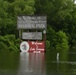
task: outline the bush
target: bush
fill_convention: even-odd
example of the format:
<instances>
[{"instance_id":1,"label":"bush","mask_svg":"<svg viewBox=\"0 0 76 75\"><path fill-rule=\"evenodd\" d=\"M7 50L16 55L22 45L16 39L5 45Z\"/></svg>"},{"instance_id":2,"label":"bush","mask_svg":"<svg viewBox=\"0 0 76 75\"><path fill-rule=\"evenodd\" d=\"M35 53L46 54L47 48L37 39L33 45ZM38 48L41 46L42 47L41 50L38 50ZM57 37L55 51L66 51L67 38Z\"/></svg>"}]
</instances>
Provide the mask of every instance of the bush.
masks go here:
<instances>
[{"instance_id":1,"label":"bush","mask_svg":"<svg viewBox=\"0 0 76 75\"><path fill-rule=\"evenodd\" d=\"M0 50L4 51L3 50L9 51L13 51L18 52L19 50L19 48L21 40L20 39L16 39L15 36L16 35L8 35L4 36L0 36Z\"/></svg>"},{"instance_id":2,"label":"bush","mask_svg":"<svg viewBox=\"0 0 76 75\"><path fill-rule=\"evenodd\" d=\"M56 46L55 46L57 50L64 49L68 49L69 48L68 43L68 38L64 32L63 31L59 31L57 34L57 41Z\"/></svg>"},{"instance_id":3,"label":"bush","mask_svg":"<svg viewBox=\"0 0 76 75\"><path fill-rule=\"evenodd\" d=\"M46 49L50 49L50 43L47 39L46 44Z\"/></svg>"},{"instance_id":4,"label":"bush","mask_svg":"<svg viewBox=\"0 0 76 75\"><path fill-rule=\"evenodd\" d=\"M8 49L10 51L18 52L19 50L15 45L11 45Z\"/></svg>"},{"instance_id":5,"label":"bush","mask_svg":"<svg viewBox=\"0 0 76 75\"><path fill-rule=\"evenodd\" d=\"M4 36L4 38L10 40L8 41L14 42L16 40L15 35L8 35Z\"/></svg>"},{"instance_id":6,"label":"bush","mask_svg":"<svg viewBox=\"0 0 76 75\"><path fill-rule=\"evenodd\" d=\"M21 39L19 38L15 40L15 43L14 43L17 48L20 49L20 47Z\"/></svg>"},{"instance_id":7,"label":"bush","mask_svg":"<svg viewBox=\"0 0 76 75\"><path fill-rule=\"evenodd\" d=\"M4 51L8 50L8 47L6 46L7 45L2 42L0 42L0 51Z\"/></svg>"}]
</instances>

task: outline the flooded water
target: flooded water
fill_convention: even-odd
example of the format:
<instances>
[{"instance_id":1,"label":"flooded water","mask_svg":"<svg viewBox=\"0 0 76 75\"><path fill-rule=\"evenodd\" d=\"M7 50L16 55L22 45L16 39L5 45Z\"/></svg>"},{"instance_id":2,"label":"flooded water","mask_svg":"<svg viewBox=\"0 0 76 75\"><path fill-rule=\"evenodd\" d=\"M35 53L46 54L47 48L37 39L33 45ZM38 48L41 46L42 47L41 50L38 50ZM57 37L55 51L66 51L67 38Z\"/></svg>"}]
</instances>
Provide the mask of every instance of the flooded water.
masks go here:
<instances>
[{"instance_id":1,"label":"flooded water","mask_svg":"<svg viewBox=\"0 0 76 75\"><path fill-rule=\"evenodd\" d=\"M21 53L23 52L19 53L10 52L8 53L0 52L0 75L76 75L76 53L63 52L57 53L58 52L53 53L55 52L47 53Z\"/></svg>"}]
</instances>

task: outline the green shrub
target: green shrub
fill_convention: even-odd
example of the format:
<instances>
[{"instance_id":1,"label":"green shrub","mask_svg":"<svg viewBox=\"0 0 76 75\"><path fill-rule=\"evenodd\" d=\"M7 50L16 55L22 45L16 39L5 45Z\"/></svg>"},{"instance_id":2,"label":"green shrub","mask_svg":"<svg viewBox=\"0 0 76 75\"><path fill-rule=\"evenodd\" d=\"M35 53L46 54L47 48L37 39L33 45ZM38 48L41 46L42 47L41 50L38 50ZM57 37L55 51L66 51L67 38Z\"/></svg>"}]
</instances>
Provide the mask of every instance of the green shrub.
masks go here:
<instances>
[{"instance_id":1,"label":"green shrub","mask_svg":"<svg viewBox=\"0 0 76 75\"><path fill-rule=\"evenodd\" d=\"M8 50L8 47L6 46L7 45L2 42L0 42L0 51L4 51Z\"/></svg>"},{"instance_id":2,"label":"green shrub","mask_svg":"<svg viewBox=\"0 0 76 75\"><path fill-rule=\"evenodd\" d=\"M50 43L47 39L46 44L46 49L50 49Z\"/></svg>"},{"instance_id":3,"label":"green shrub","mask_svg":"<svg viewBox=\"0 0 76 75\"><path fill-rule=\"evenodd\" d=\"M19 50L15 45L11 45L8 49L10 51L18 52Z\"/></svg>"},{"instance_id":4,"label":"green shrub","mask_svg":"<svg viewBox=\"0 0 76 75\"><path fill-rule=\"evenodd\" d=\"M21 39L19 38L15 40L15 44L20 44L21 43Z\"/></svg>"},{"instance_id":5,"label":"green shrub","mask_svg":"<svg viewBox=\"0 0 76 75\"><path fill-rule=\"evenodd\" d=\"M0 36L0 42L5 41L5 38L2 36Z\"/></svg>"},{"instance_id":6,"label":"green shrub","mask_svg":"<svg viewBox=\"0 0 76 75\"><path fill-rule=\"evenodd\" d=\"M22 40L19 38L15 40L15 43L14 43L17 48L20 49L20 44Z\"/></svg>"},{"instance_id":7,"label":"green shrub","mask_svg":"<svg viewBox=\"0 0 76 75\"><path fill-rule=\"evenodd\" d=\"M15 35L8 35L4 36L4 38L10 40L8 41L14 42L16 40Z\"/></svg>"},{"instance_id":8,"label":"green shrub","mask_svg":"<svg viewBox=\"0 0 76 75\"><path fill-rule=\"evenodd\" d=\"M13 51L18 52L20 47L20 44L21 40L20 39L16 39L15 36L16 35L8 35L4 36L0 36L0 50L4 51L3 50L9 51Z\"/></svg>"},{"instance_id":9,"label":"green shrub","mask_svg":"<svg viewBox=\"0 0 76 75\"><path fill-rule=\"evenodd\" d=\"M57 50L64 49L68 49L69 48L68 43L68 38L64 32L63 31L59 31L57 34L57 42L55 46Z\"/></svg>"}]
</instances>

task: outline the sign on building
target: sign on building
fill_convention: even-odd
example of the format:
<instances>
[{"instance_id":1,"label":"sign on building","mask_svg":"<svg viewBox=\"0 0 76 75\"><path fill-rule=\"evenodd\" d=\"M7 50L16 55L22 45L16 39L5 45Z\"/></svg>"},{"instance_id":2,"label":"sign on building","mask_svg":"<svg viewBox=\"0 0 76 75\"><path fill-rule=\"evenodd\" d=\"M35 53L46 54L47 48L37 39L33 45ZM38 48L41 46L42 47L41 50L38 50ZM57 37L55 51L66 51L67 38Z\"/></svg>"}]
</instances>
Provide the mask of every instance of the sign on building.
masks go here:
<instances>
[{"instance_id":1,"label":"sign on building","mask_svg":"<svg viewBox=\"0 0 76 75\"><path fill-rule=\"evenodd\" d=\"M47 27L46 16L18 16L17 19L17 29L46 29Z\"/></svg>"},{"instance_id":2,"label":"sign on building","mask_svg":"<svg viewBox=\"0 0 76 75\"><path fill-rule=\"evenodd\" d=\"M42 40L42 32L23 32L22 35L22 39L29 40Z\"/></svg>"}]
</instances>

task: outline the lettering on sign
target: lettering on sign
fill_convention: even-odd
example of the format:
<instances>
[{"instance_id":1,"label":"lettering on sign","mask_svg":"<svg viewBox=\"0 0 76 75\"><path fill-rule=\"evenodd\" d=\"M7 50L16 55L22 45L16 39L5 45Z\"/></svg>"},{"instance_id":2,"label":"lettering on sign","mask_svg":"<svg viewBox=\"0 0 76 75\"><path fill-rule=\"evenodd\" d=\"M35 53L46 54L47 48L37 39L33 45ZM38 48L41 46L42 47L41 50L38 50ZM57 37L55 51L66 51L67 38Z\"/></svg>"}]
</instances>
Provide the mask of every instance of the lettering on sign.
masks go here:
<instances>
[{"instance_id":1,"label":"lettering on sign","mask_svg":"<svg viewBox=\"0 0 76 75\"><path fill-rule=\"evenodd\" d=\"M17 29L46 29L47 28L46 24L47 26L46 21L46 16L18 16L17 19Z\"/></svg>"},{"instance_id":2,"label":"lettering on sign","mask_svg":"<svg viewBox=\"0 0 76 75\"><path fill-rule=\"evenodd\" d=\"M22 52L44 52L45 50L45 44L42 40L42 42L32 41L26 42L28 41L24 41L20 44L20 48Z\"/></svg>"},{"instance_id":3,"label":"lettering on sign","mask_svg":"<svg viewBox=\"0 0 76 75\"><path fill-rule=\"evenodd\" d=\"M33 40L42 40L42 32L23 32L22 35L22 39L26 39Z\"/></svg>"},{"instance_id":4,"label":"lettering on sign","mask_svg":"<svg viewBox=\"0 0 76 75\"><path fill-rule=\"evenodd\" d=\"M43 41L41 42L30 41L28 42L30 47L29 52L44 52L45 50L45 43Z\"/></svg>"}]
</instances>

